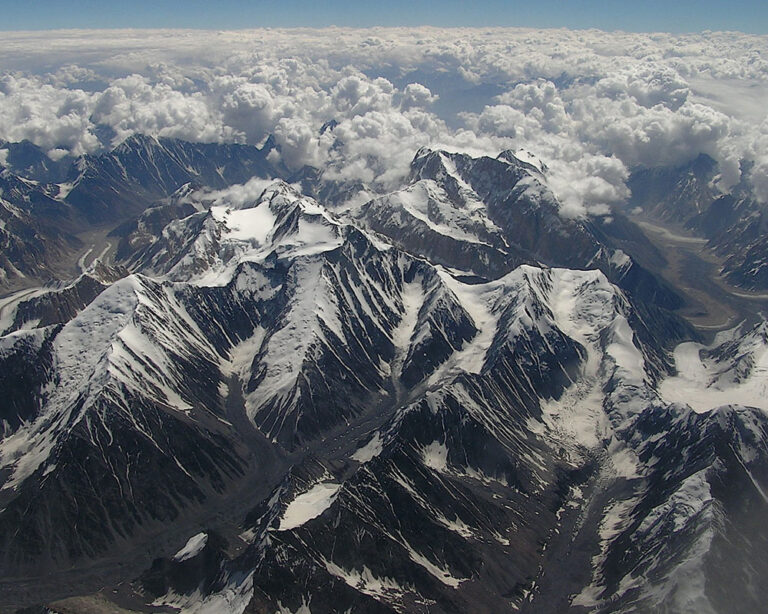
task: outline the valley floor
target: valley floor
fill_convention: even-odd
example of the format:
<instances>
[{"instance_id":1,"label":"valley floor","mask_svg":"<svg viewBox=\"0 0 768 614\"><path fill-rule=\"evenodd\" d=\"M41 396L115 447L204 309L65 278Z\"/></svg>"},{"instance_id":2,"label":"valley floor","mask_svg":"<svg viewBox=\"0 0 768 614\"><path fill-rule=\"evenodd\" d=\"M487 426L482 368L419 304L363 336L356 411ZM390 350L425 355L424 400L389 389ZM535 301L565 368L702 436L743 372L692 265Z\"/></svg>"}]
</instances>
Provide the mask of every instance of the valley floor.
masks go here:
<instances>
[{"instance_id":1,"label":"valley floor","mask_svg":"<svg viewBox=\"0 0 768 614\"><path fill-rule=\"evenodd\" d=\"M707 245L707 240L695 236L681 228L670 228L670 224L642 216L631 216L632 220L638 225L649 240L662 254L669 264L659 273L686 298L687 305L678 312L684 317L706 338L712 337L716 332L730 328L743 321L750 325L758 321L760 313L768 313L768 295L751 293L734 287L725 282L719 274L723 262Z\"/></svg>"}]
</instances>

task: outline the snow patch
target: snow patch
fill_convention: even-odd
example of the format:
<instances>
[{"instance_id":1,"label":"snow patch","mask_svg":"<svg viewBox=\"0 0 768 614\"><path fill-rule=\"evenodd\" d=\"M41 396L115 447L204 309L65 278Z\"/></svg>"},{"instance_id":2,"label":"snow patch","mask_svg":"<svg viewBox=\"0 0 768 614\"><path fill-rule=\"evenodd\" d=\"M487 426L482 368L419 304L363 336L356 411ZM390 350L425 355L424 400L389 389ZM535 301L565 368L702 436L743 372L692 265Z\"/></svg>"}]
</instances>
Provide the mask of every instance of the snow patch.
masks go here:
<instances>
[{"instance_id":1,"label":"snow patch","mask_svg":"<svg viewBox=\"0 0 768 614\"><path fill-rule=\"evenodd\" d=\"M210 212L215 220L224 224L226 229L222 236L230 240L252 242L258 245L264 245L276 221L276 217L270 209L268 202L263 202L254 208L240 209L233 210L225 206L217 206L211 207Z\"/></svg>"},{"instance_id":2,"label":"snow patch","mask_svg":"<svg viewBox=\"0 0 768 614\"><path fill-rule=\"evenodd\" d=\"M439 472L446 472L448 467L447 457L448 453L447 447L442 443L435 441L422 449L422 460L425 465Z\"/></svg>"},{"instance_id":3,"label":"snow patch","mask_svg":"<svg viewBox=\"0 0 768 614\"><path fill-rule=\"evenodd\" d=\"M401 320L397 327L393 330L392 335L393 344L404 354L407 353L418 319L419 312L424 302L424 298L423 282L421 277L418 277L410 283L403 283L401 295L403 310Z\"/></svg>"},{"instance_id":4,"label":"snow patch","mask_svg":"<svg viewBox=\"0 0 768 614\"><path fill-rule=\"evenodd\" d=\"M376 577L366 565L361 571L355 570L346 570L331 561L324 561L327 571L332 575L340 579L352 588L381 601L394 600L400 599L407 591L394 580L386 577Z\"/></svg>"},{"instance_id":5,"label":"snow patch","mask_svg":"<svg viewBox=\"0 0 768 614\"><path fill-rule=\"evenodd\" d=\"M23 301L31 298L45 294L50 291L43 288L29 288L15 292L0 299L0 336L5 331L11 328L15 319L16 311L17 306Z\"/></svg>"},{"instance_id":6,"label":"snow patch","mask_svg":"<svg viewBox=\"0 0 768 614\"><path fill-rule=\"evenodd\" d=\"M618 269L622 269L631 264L631 260L629 256L624 252L620 249L613 250L610 260L611 264L615 266Z\"/></svg>"},{"instance_id":7,"label":"snow patch","mask_svg":"<svg viewBox=\"0 0 768 614\"><path fill-rule=\"evenodd\" d=\"M333 504L342 485L333 483L318 483L308 491L297 496L287 507L280 522L278 531L284 531L294 529L319 516Z\"/></svg>"},{"instance_id":8,"label":"snow patch","mask_svg":"<svg viewBox=\"0 0 768 614\"><path fill-rule=\"evenodd\" d=\"M245 382L250 375L253 362L256 356L262 348L264 342L266 331L263 327L257 326L253 335L249 338L242 341L232 348L229 353L229 361L224 365L222 370L238 377Z\"/></svg>"},{"instance_id":9,"label":"snow patch","mask_svg":"<svg viewBox=\"0 0 768 614\"><path fill-rule=\"evenodd\" d=\"M458 587L465 579L453 577L447 570L440 567L421 554L416 551L406 543L406 548L412 561L422 567L434 577L447 586L454 588Z\"/></svg>"},{"instance_id":10,"label":"snow patch","mask_svg":"<svg viewBox=\"0 0 768 614\"><path fill-rule=\"evenodd\" d=\"M376 432L369 442L364 446L357 450L351 457L354 460L362 464L369 462L383 451L383 441L380 434Z\"/></svg>"},{"instance_id":11,"label":"snow patch","mask_svg":"<svg viewBox=\"0 0 768 614\"><path fill-rule=\"evenodd\" d=\"M460 282L448 271L441 267L436 267L442 281L457 298L461 306L470 317L478 331L474 338L457 351L430 376L428 383L433 385L442 381L452 379L461 372L480 373L485 363L487 353L494 339L498 326L499 314L494 311L493 306L501 295L507 291L504 280L507 278L485 284L470 285Z\"/></svg>"},{"instance_id":12,"label":"snow patch","mask_svg":"<svg viewBox=\"0 0 768 614\"><path fill-rule=\"evenodd\" d=\"M644 360L642 354L634 344L634 333L625 317L621 315L617 315L610 328L609 337L611 341L606 348L606 353L614 359L618 374L625 384L640 386L644 383Z\"/></svg>"},{"instance_id":13,"label":"snow patch","mask_svg":"<svg viewBox=\"0 0 768 614\"><path fill-rule=\"evenodd\" d=\"M282 602L278 601L276 614L312 614L308 604L303 598L302 601L302 605L295 611L287 607L282 605Z\"/></svg>"},{"instance_id":14,"label":"snow patch","mask_svg":"<svg viewBox=\"0 0 768 614\"><path fill-rule=\"evenodd\" d=\"M208 534L204 532L201 532L189 538L185 546L181 549L172 557L175 562L182 562L195 557L203 550L208 541Z\"/></svg>"},{"instance_id":15,"label":"snow patch","mask_svg":"<svg viewBox=\"0 0 768 614\"><path fill-rule=\"evenodd\" d=\"M181 614L243 614L251 601L254 593L253 580L253 571L249 574L231 579L230 583L222 590L206 597L198 590L188 595L182 595L172 592L154 601L151 605L158 607L164 606L173 608Z\"/></svg>"}]
</instances>

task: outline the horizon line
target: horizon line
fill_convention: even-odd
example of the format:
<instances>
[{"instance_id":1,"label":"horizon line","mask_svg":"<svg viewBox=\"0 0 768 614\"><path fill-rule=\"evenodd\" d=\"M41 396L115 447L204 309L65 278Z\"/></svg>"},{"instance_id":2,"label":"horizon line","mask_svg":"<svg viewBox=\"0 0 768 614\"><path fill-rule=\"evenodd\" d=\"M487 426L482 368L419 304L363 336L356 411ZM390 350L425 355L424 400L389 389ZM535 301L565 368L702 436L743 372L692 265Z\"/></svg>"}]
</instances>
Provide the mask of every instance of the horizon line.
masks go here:
<instances>
[{"instance_id":1,"label":"horizon line","mask_svg":"<svg viewBox=\"0 0 768 614\"><path fill-rule=\"evenodd\" d=\"M755 37L768 37L768 32L758 33L732 29L718 30L708 29L683 31L665 30L630 30L621 28L607 29L595 27L541 26L506 25L489 25L485 26L475 25L437 25L431 24L409 25L378 25L352 26L331 24L320 26L293 25L289 26L259 26L236 28L211 28L190 26L180 27L157 26L127 27L85 27L4 29L0 27L1 34L72 33L86 32L91 33L106 32L185 32L218 33L261 31L351 31L376 30L394 31L415 30L471 30L480 31L493 30L544 31L599 32L610 34L637 34L682 36L712 34L736 34Z\"/></svg>"}]
</instances>

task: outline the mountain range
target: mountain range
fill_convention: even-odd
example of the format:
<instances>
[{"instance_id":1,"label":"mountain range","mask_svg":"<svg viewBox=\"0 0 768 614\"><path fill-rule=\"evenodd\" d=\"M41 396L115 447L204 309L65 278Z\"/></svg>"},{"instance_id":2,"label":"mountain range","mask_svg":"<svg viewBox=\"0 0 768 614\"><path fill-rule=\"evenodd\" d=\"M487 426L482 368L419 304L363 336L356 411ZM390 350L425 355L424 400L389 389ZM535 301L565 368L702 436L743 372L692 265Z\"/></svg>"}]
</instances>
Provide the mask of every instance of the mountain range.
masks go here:
<instances>
[{"instance_id":1,"label":"mountain range","mask_svg":"<svg viewBox=\"0 0 768 614\"><path fill-rule=\"evenodd\" d=\"M109 152L54 162L29 143L10 144L0 179L0 272L6 295L0 302L0 602L2 611L94 611L273 612L696 612L760 611L766 598L768 483L768 324L759 316L713 334L680 316L690 298L665 274L666 256L636 222L637 213L696 232L725 263L721 277L742 292L764 289L765 237L761 205L739 186L729 195L715 193L713 161L702 157L683 168L637 170L630 179L633 199L607 217L577 218L565 216L543 168L507 152L485 158L422 148L398 186L366 186L326 180L321 169L292 169L270 162L271 140L262 147L201 144L136 135Z\"/></svg>"}]
</instances>

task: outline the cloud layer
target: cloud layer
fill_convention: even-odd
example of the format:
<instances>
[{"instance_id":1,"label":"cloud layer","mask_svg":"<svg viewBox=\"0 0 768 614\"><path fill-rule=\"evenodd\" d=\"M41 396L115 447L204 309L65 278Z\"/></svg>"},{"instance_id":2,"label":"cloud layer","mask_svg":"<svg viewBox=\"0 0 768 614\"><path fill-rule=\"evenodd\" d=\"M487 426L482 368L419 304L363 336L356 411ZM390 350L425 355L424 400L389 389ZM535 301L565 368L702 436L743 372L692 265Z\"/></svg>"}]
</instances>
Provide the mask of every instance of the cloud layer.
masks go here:
<instances>
[{"instance_id":1,"label":"cloud layer","mask_svg":"<svg viewBox=\"0 0 768 614\"><path fill-rule=\"evenodd\" d=\"M502 29L330 29L267 30L231 32L157 31L6 33L0 60L0 139L33 141L58 156L63 148L79 155L105 146L96 135L113 134L112 145L137 132L192 140L261 143L271 133L279 144L283 163L293 167L309 164L325 168L329 178L361 181L386 187L402 178L416 150L425 146L496 155L501 149L529 150L548 166L551 182L568 215L599 214L628 195L625 180L633 167L684 163L704 152L722 165L718 185L725 191L739 181L740 159L754 160L750 178L758 196L768 201L768 120L764 103L768 85L768 37L723 33L680 36L661 34L645 35L589 31Z\"/></svg>"}]
</instances>

